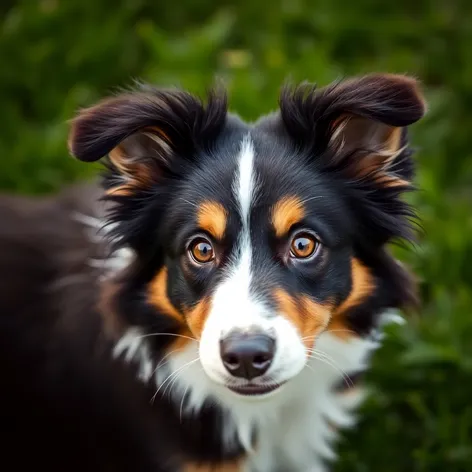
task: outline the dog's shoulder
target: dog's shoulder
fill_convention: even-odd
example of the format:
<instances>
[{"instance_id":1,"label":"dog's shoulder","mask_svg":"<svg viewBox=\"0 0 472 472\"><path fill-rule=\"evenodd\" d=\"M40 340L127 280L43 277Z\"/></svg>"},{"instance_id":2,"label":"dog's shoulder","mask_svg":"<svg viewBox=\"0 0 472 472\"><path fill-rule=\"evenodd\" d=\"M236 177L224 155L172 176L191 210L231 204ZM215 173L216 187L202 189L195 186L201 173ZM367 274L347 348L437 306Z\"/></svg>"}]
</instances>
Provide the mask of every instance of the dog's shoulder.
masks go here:
<instances>
[{"instance_id":1,"label":"dog's shoulder","mask_svg":"<svg viewBox=\"0 0 472 472\"><path fill-rule=\"evenodd\" d=\"M19 471L38 463L47 464L50 470L112 470L117 471L144 470L162 470L153 462L149 442L151 424L143 421L148 415L142 409L148 406L133 378L125 372L121 365L113 361L101 333L101 321L97 308L100 269L89 263L103 251L98 240L84 218L97 218L96 205L98 188L93 185L77 185L57 194L41 197L0 195L0 369L2 381L0 396L0 421L8 436L3 443L5 457L13 459ZM26 451L19 455L18 446L22 444Z\"/></svg>"}]
</instances>

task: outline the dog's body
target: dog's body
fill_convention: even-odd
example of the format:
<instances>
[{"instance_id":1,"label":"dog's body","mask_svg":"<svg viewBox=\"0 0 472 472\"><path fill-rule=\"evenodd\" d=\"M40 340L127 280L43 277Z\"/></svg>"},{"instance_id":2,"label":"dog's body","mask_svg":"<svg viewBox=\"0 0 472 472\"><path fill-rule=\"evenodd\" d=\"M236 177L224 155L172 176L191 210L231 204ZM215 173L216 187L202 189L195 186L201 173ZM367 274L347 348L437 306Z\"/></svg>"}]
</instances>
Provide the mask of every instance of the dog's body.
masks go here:
<instances>
[{"instance_id":1,"label":"dog's body","mask_svg":"<svg viewBox=\"0 0 472 472\"><path fill-rule=\"evenodd\" d=\"M371 352L378 347L382 320L390 309L402 308L413 301L410 277L384 249L393 237L405 237L410 208L397 198L411 183L412 171L405 127L421 118L425 108L413 81L396 75L354 79L323 91L303 90L282 96L281 111L250 126L226 112L226 101L214 95L206 109L184 92L148 90L110 100L82 113L73 126L70 143L72 153L83 160L93 161L109 153L111 166L103 185L83 185L43 200L4 196L0 201L0 365L3 382L0 420L9 431L6 447L21 470L42 464L52 470L295 472L322 471L335 456L332 446L338 429L354 424L354 411L365 395L360 387L346 386L345 378L366 370ZM29 453L17 455L21 444Z\"/></svg>"}]
</instances>

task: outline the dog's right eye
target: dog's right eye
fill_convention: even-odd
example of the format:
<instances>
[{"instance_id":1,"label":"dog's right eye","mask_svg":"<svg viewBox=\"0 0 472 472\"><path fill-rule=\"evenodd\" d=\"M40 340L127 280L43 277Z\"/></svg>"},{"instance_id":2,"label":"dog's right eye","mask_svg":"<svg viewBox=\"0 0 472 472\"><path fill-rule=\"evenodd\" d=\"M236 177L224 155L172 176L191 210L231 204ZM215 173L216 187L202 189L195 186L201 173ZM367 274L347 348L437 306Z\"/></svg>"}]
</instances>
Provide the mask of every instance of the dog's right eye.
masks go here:
<instances>
[{"instance_id":1,"label":"dog's right eye","mask_svg":"<svg viewBox=\"0 0 472 472\"><path fill-rule=\"evenodd\" d=\"M208 263L213 261L215 257L213 247L211 243L207 240L203 238L199 237L192 241L189 247L189 251L190 255L194 261L200 264Z\"/></svg>"},{"instance_id":2,"label":"dog's right eye","mask_svg":"<svg viewBox=\"0 0 472 472\"><path fill-rule=\"evenodd\" d=\"M295 235L292 239L290 247L290 254L292 258L299 259L308 259L315 255L319 247L319 242L314 235L308 232L300 232Z\"/></svg>"}]
</instances>

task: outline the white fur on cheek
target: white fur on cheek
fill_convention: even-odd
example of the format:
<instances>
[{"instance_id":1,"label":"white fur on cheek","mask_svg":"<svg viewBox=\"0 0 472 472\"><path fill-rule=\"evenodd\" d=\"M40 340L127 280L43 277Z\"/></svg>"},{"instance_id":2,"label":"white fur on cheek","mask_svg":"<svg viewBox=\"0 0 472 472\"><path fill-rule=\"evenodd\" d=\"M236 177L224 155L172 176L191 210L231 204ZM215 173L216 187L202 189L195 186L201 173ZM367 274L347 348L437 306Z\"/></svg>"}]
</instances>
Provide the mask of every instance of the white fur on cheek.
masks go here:
<instances>
[{"instance_id":1,"label":"white fur on cheek","mask_svg":"<svg viewBox=\"0 0 472 472\"><path fill-rule=\"evenodd\" d=\"M138 378L144 382L148 382L151 377L154 370L154 364L151 357L151 353L144 334L142 330L136 327L130 327L120 339L114 348L113 355L114 358L120 358L124 353L124 360L128 363L137 361L139 370L138 373Z\"/></svg>"},{"instance_id":2,"label":"white fur on cheek","mask_svg":"<svg viewBox=\"0 0 472 472\"><path fill-rule=\"evenodd\" d=\"M301 372L306 365L307 355L305 348L299 335L296 329L290 321L281 315L276 315L271 321L272 327L275 334L276 342L276 352L270 369L267 374L272 378L274 382L280 383L289 380Z\"/></svg>"}]
</instances>

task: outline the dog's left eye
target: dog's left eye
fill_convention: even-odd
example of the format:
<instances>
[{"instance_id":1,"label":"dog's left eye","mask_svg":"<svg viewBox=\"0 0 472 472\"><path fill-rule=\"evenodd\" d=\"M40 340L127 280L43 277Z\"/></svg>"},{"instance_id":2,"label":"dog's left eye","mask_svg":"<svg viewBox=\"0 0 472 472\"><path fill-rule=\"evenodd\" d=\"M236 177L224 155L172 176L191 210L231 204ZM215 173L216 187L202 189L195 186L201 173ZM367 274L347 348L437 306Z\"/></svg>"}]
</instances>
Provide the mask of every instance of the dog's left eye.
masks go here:
<instances>
[{"instance_id":1,"label":"dog's left eye","mask_svg":"<svg viewBox=\"0 0 472 472\"><path fill-rule=\"evenodd\" d=\"M202 264L210 262L214 260L214 250L212 244L207 240L203 238L197 238L190 244L189 251L191 256L195 262Z\"/></svg>"},{"instance_id":2,"label":"dog's left eye","mask_svg":"<svg viewBox=\"0 0 472 472\"><path fill-rule=\"evenodd\" d=\"M314 254L317 249L319 245L318 241L312 234L304 232L296 234L292 239L291 246L290 244L291 257L299 259L306 259L310 257Z\"/></svg>"}]
</instances>

